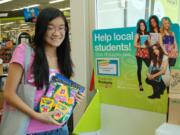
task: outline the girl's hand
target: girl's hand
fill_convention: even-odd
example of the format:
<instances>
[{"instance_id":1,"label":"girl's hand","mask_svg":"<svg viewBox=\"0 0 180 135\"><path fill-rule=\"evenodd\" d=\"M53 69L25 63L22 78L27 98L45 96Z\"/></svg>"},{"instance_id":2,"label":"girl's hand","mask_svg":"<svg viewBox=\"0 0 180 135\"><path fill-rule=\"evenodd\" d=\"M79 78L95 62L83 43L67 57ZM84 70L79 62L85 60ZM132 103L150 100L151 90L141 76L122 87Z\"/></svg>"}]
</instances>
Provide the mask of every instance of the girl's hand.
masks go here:
<instances>
[{"instance_id":1,"label":"girl's hand","mask_svg":"<svg viewBox=\"0 0 180 135\"><path fill-rule=\"evenodd\" d=\"M137 45L137 48L141 48L141 45Z\"/></svg>"},{"instance_id":2,"label":"girl's hand","mask_svg":"<svg viewBox=\"0 0 180 135\"><path fill-rule=\"evenodd\" d=\"M154 75L151 75L151 80L154 80L155 76L154 78Z\"/></svg>"},{"instance_id":3,"label":"girl's hand","mask_svg":"<svg viewBox=\"0 0 180 135\"><path fill-rule=\"evenodd\" d=\"M150 81L150 73L147 73L147 77Z\"/></svg>"},{"instance_id":4,"label":"girl's hand","mask_svg":"<svg viewBox=\"0 0 180 135\"><path fill-rule=\"evenodd\" d=\"M147 76L149 80L153 80L154 78L154 76L150 74L147 75Z\"/></svg>"},{"instance_id":5,"label":"girl's hand","mask_svg":"<svg viewBox=\"0 0 180 135\"><path fill-rule=\"evenodd\" d=\"M51 115L54 115L60 112L57 110L56 111L46 112L38 113L37 111L35 118L36 119L44 123L51 124L58 126L62 125L60 124L62 123L59 123L51 117L53 116Z\"/></svg>"},{"instance_id":6,"label":"girl's hand","mask_svg":"<svg viewBox=\"0 0 180 135\"><path fill-rule=\"evenodd\" d=\"M81 103L82 101L85 97L84 91L83 93L77 93L75 98L77 103Z\"/></svg>"},{"instance_id":7,"label":"girl's hand","mask_svg":"<svg viewBox=\"0 0 180 135\"><path fill-rule=\"evenodd\" d=\"M140 48L145 49L146 47L147 46L144 45L140 46Z\"/></svg>"}]
</instances>

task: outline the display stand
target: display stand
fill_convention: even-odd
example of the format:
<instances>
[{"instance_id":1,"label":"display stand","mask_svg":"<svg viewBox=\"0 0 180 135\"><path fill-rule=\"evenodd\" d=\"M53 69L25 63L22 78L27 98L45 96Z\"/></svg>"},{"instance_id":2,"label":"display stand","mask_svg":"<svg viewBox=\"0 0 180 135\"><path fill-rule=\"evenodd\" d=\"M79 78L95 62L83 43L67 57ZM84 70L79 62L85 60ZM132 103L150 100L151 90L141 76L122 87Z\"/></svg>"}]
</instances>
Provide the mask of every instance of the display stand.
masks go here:
<instances>
[{"instance_id":1,"label":"display stand","mask_svg":"<svg viewBox=\"0 0 180 135\"><path fill-rule=\"evenodd\" d=\"M171 124L167 123L163 123L158 129L156 129L155 135L180 135L180 126L178 125Z\"/></svg>"}]
</instances>

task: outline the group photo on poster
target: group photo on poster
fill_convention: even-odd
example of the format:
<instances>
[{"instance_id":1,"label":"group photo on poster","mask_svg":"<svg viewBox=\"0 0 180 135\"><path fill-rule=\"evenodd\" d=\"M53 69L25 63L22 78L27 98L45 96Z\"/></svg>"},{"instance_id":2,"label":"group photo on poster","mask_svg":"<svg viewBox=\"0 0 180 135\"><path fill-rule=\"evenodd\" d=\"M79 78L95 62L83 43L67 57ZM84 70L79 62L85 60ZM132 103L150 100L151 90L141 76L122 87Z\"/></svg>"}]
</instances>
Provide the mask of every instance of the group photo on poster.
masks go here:
<instances>
[{"instance_id":1,"label":"group photo on poster","mask_svg":"<svg viewBox=\"0 0 180 135\"><path fill-rule=\"evenodd\" d=\"M152 86L152 95L148 96L148 98L152 99L159 98L163 94L166 89L169 90L170 76L170 69L175 66L177 55L178 57L178 49L174 32L171 29L171 22L170 18L164 16L161 20L161 25L159 25L159 20L157 16L153 15L149 18L148 25L149 23L149 30L147 30L147 22L144 21L146 20L141 19L138 21L136 29L137 29L137 33L135 36L134 42L134 46L137 50L136 51L137 71L137 75L139 87L140 92L144 90L143 87L141 74L142 68L142 64L144 63L148 69L147 77L145 82L149 85Z\"/></svg>"},{"instance_id":2,"label":"group photo on poster","mask_svg":"<svg viewBox=\"0 0 180 135\"><path fill-rule=\"evenodd\" d=\"M167 112L168 95L170 88L170 83L171 71L175 69L180 69L180 63L178 59L179 56L178 49L180 43L179 38L179 24L173 23L170 18L165 16L160 18L155 15L153 15L146 19L147 20L139 18L134 27L117 28L107 29L102 29L94 30L92 34L93 40L93 56L95 76L95 87L100 90L101 94L101 99L103 103L105 103L123 106L156 112L165 113Z\"/></svg>"}]
</instances>

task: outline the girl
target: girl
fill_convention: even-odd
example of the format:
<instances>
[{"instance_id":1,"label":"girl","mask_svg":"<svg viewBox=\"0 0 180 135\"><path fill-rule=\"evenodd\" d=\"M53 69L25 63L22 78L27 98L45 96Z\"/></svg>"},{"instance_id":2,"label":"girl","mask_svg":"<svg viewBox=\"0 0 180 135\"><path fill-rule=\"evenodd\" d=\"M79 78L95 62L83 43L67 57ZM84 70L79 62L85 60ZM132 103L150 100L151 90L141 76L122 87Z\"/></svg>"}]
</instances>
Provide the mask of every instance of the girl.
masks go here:
<instances>
[{"instance_id":1,"label":"girl","mask_svg":"<svg viewBox=\"0 0 180 135\"><path fill-rule=\"evenodd\" d=\"M147 67L149 66L149 55L147 47L146 47L148 40L149 37L147 31L147 27L145 21L141 19L137 24L137 34L135 36L134 43L134 47L137 48L136 54L137 66L137 73L139 86L139 90L142 91L143 91L142 81L141 78L142 62L143 60ZM143 43L141 43L141 38L143 38L142 36L148 36L146 37L148 38L144 37L146 41Z\"/></svg>"},{"instance_id":2,"label":"girl","mask_svg":"<svg viewBox=\"0 0 180 135\"><path fill-rule=\"evenodd\" d=\"M73 75L73 70L72 66L73 66L70 54L71 49L69 39L69 30L67 21L63 13L59 9L51 8L44 8L40 13L37 19L35 30L34 42L31 46L34 50L31 55L30 64L31 65L26 79L29 84L35 86L37 89L34 101L34 106L37 106L46 89L48 88L51 74L60 73L69 78ZM26 45L20 44L15 50L10 63L8 77L4 93L5 100L12 106L18 109L29 116L31 118L26 130L26 134L45 135L45 134L52 135L68 135L68 131L67 124L61 127L59 126L62 125L55 120L50 116L56 112L39 113L32 109L26 104L22 101L20 97L17 97L16 90L23 74L24 68L25 46ZM79 103L83 98L83 94L78 94L76 99Z\"/></svg>"},{"instance_id":3,"label":"girl","mask_svg":"<svg viewBox=\"0 0 180 135\"><path fill-rule=\"evenodd\" d=\"M178 50L175 36L174 32L171 31L170 26L170 22L171 22L169 18L168 17L164 17L162 20L161 34L163 41L163 45L168 55L169 61L169 66L175 66L177 55L178 57Z\"/></svg>"},{"instance_id":4,"label":"girl","mask_svg":"<svg viewBox=\"0 0 180 135\"><path fill-rule=\"evenodd\" d=\"M160 95L163 94L164 91L166 87L167 86L169 85L170 75L170 73L168 65L168 58L164 53L162 49L159 45L155 44L152 48L153 49L152 58L149 68L149 73L148 71L146 82L150 85L152 86L153 90L153 94L147 97L150 98L160 98Z\"/></svg>"},{"instance_id":5,"label":"girl","mask_svg":"<svg viewBox=\"0 0 180 135\"><path fill-rule=\"evenodd\" d=\"M159 20L157 16L156 15L152 15L149 19L149 28L150 40L149 44L150 44L148 51L149 49L150 59L151 59L152 50L152 46L155 44L156 44L160 45L165 54L167 54L167 53L162 44L162 38L160 33Z\"/></svg>"}]
</instances>

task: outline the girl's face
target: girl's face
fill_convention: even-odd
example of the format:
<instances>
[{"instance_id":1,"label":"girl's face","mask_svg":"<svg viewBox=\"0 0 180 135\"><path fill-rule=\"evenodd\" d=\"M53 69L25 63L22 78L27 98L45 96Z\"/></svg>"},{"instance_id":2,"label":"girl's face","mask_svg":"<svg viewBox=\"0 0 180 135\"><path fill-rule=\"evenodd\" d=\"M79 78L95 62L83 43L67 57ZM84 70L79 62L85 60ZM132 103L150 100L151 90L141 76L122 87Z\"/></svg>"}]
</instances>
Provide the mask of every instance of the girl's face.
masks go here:
<instances>
[{"instance_id":1,"label":"girl's face","mask_svg":"<svg viewBox=\"0 0 180 135\"><path fill-rule=\"evenodd\" d=\"M157 47L155 46L153 46L153 53L158 56L159 55L159 51Z\"/></svg>"},{"instance_id":2,"label":"girl's face","mask_svg":"<svg viewBox=\"0 0 180 135\"><path fill-rule=\"evenodd\" d=\"M150 21L151 26L154 28L156 28L157 27L157 23L156 23L155 19L152 18Z\"/></svg>"},{"instance_id":3,"label":"girl's face","mask_svg":"<svg viewBox=\"0 0 180 135\"><path fill-rule=\"evenodd\" d=\"M164 29L167 30L169 29L170 25L169 21L167 19L163 19L162 21Z\"/></svg>"},{"instance_id":4,"label":"girl's face","mask_svg":"<svg viewBox=\"0 0 180 135\"><path fill-rule=\"evenodd\" d=\"M46 44L46 45L56 47L60 46L63 41L65 37L66 28L65 27L65 23L63 19L61 18L63 17L58 17L49 22L46 33L45 34L45 38L44 36Z\"/></svg>"},{"instance_id":5,"label":"girl's face","mask_svg":"<svg viewBox=\"0 0 180 135\"><path fill-rule=\"evenodd\" d=\"M144 23L141 22L140 25L140 29L141 31L145 31L145 27Z\"/></svg>"}]
</instances>

